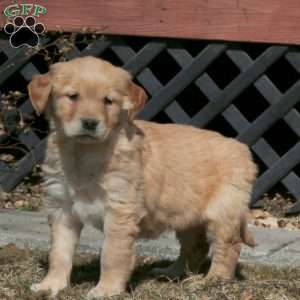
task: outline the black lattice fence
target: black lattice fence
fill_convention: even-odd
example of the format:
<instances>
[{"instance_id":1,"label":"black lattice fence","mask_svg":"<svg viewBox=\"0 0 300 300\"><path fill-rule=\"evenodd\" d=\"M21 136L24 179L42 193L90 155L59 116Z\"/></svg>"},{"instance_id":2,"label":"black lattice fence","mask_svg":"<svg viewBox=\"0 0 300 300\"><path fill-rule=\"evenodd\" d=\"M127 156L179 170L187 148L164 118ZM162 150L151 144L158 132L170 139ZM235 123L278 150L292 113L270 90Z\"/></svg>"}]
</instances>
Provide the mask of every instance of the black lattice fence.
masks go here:
<instances>
[{"instance_id":1,"label":"black lattice fence","mask_svg":"<svg viewBox=\"0 0 300 300\"><path fill-rule=\"evenodd\" d=\"M252 204L257 204L260 197L274 187L283 188L298 200L290 212L300 212L300 118L298 102L300 98L300 51L296 47L227 43L205 43L198 41L164 40L154 40L139 38L99 37L88 43L74 39L72 47L65 48L65 40L44 37L42 44L59 55L63 52L68 60L77 56L93 55L107 59L115 64L123 66L133 74L136 80L148 92L150 100L140 114L140 118L162 122L182 123L217 130L228 136L235 137L250 146L256 160L260 166L260 175L256 183ZM3 190L11 191L33 167L42 160L47 127L42 119L33 117L33 109L26 96L26 86L33 74L47 71L47 64L43 56L48 50L37 51L26 48L16 50L11 48L3 39L0 46L0 89L7 97L8 91L17 89L24 93L17 100L18 109L4 111L3 106L6 98L2 96L2 119L4 123L4 129L0 138L1 144L0 155L6 155L11 144L17 143L22 150L16 162L10 164L0 160L0 182ZM11 120L22 117L23 127L10 125ZM17 150L13 146L11 151Z\"/></svg>"}]
</instances>

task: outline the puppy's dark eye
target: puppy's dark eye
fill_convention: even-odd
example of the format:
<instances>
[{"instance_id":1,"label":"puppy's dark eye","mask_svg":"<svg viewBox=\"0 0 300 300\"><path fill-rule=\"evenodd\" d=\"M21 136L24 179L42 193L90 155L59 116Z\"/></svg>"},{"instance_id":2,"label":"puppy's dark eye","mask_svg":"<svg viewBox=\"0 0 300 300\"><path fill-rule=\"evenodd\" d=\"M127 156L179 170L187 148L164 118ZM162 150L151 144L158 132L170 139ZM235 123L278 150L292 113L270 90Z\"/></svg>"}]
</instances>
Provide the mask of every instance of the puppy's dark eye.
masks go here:
<instances>
[{"instance_id":1,"label":"puppy's dark eye","mask_svg":"<svg viewBox=\"0 0 300 300\"><path fill-rule=\"evenodd\" d=\"M74 94L69 95L69 99L72 101L77 101L79 97L79 94L78 93L74 93Z\"/></svg>"},{"instance_id":2,"label":"puppy's dark eye","mask_svg":"<svg viewBox=\"0 0 300 300\"><path fill-rule=\"evenodd\" d=\"M104 103L107 105L112 105L113 103L112 99L111 98L107 96L107 97L104 98Z\"/></svg>"}]
</instances>

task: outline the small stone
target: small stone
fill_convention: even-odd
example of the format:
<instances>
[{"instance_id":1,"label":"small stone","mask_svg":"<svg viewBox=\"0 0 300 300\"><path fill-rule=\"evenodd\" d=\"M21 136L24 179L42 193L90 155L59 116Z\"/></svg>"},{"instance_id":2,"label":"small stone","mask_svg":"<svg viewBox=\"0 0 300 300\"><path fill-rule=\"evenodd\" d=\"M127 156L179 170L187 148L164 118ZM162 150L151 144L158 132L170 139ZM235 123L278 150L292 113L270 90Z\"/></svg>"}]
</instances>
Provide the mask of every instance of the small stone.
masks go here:
<instances>
[{"instance_id":1,"label":"small stone","mask_svg":"<svg viewBox=\"0 0 300 300\"><path fill-rule=\"evenodd\" d=\"M16 208L20 208L24 206L24 200L18 200L16 201L15 201L14 205Z\"/></svg>"},{"instance_id":2,"label":"small stone","mask_svg":"<svg viewBox=\"0 0 300 300\"><path fill-rule=\"evenodd\" d=\"M6 209L10 209L13 208L13 204L9 201L10 202L6 202L4 206Z\"/></svg>"}]
</instances>

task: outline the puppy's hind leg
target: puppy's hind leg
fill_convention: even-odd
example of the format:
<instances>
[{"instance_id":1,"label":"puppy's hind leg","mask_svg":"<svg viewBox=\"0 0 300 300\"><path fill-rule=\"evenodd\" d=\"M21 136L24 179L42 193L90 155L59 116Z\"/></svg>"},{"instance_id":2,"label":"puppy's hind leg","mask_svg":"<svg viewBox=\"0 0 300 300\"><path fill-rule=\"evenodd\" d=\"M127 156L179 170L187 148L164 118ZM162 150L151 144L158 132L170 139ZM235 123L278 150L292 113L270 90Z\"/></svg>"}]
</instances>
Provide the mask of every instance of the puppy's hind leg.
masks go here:
<instances>
[{"instance_id":1,"label":"puppy's hind leg","mask_svg":"<svg viewBox=\"0 0 300 300\"><path fill-rule=\"evenodd\" d=\"M64 212L61 208L51 216L49 221L51 228L51 248L49 258L49 269L46 276L41 283L31 285L31 290L35 292L50 292L51 296L55 296L58 292L68 286L69 284L72 267L72 261L76 246L80 236L82 225L78 220Z\"/></svg>"},{"instance_id":2,"label":"puppy's hind leg","mask_svg":"<svg viewBox=\"0 0 300 300\"><path fill-rule=\"evenodd\" d=\"M177 232L176 234L181 246L179 256L175 262L166 268L155 268L152 272L154 275L167 277L168 278L173 279L182 277L186 271L197 272L199 268L204 261L207 255L209 250L209 246L207 242L206 235L204 227L198 227L184 231Z\"/></svg>"},{"instance_id":3,"label":"puppy's hind leg","mask_svg":"<svg viewBox=\"0 0 300 300\"><path fill-rule=\"evenodd\" d=\"M206 222L207 234L211 247L211 265L208 273L206 279L215 279L230 280L234 279L237 265L240 255L242 241L251 246L255 243L247 231L245 215L246 216L251 193L250 190L251 186L240 183L240 188L236 185L226 185L210 203L207 208L205 213L206 217Z\"/></svg>"},{"instance_id":4,"label":"puppy's hind leg","mask_svg":"<svg viewBox=\"0 0 300 300\"><path fill-rule=\"evenodd\" d=\"M219 223L213 223L208 226L208 233L212 239L211 247L212 253L211 264L210 269L205 279L213 279L230 280L234 279L236 267L240 256L241 246L240 232L239 225L229 224L223 224Z\"/></svg>"}]
</instances>

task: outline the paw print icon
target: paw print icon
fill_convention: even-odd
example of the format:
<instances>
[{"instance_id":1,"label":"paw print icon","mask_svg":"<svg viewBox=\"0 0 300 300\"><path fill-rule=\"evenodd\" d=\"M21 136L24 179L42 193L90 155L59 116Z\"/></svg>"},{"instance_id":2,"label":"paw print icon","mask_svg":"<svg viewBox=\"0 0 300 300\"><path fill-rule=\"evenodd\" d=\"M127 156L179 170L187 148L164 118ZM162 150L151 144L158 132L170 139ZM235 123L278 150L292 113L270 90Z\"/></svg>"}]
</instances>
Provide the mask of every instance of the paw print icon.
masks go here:
<instances>
[{"instance_id":1,"label":"paw print icon","mask_svg":"<svg viewBox=\"0 0 300 300\"><path fill-rule=\"evenodd\" d=\"M4 31L8 34L10 34L10 43L12 47L17 48L22 46L35 47L39 45L39 34L42 34L45 30L45 26L41 23L37 23L33 16L28 16L24 19L22 16L18 16L13 19L13 21L8 23L4 26Z\"/></svg>"}]
</instances>

